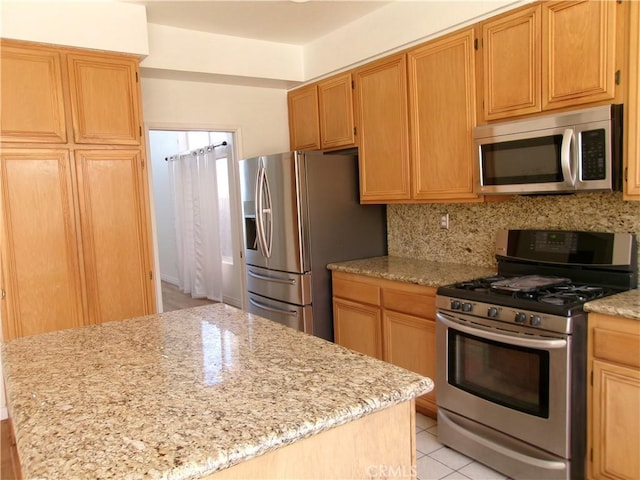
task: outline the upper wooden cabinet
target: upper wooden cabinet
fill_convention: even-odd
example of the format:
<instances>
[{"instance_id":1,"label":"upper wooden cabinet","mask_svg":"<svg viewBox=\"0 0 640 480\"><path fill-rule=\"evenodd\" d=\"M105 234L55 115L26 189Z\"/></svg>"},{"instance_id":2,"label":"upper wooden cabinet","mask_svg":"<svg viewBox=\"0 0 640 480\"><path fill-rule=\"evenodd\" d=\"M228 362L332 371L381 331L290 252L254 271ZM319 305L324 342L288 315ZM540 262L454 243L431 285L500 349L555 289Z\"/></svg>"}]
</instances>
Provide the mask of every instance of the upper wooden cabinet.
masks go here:
<instances>
[{"instance_id":1,"label":"upper wooden cabinet","mask_svg":"<svg viewBox=\"0 0 640 480\"><path fill-rule=\"evenodd\" d=\"M483 49L483 82L484 116L485 120L492 120L517 115L539 112L541 108L541 57L540 53L541 17L541 7L538 5L482 23L481 30Z\"/></svg>"},{"instance_id":2,"label":"upper wooden cabinet","mask_svg":"<svg viewBox=\"0 0 640 480\"><path fill-rule=\"evenodd\" d=\"M137 84L138 80L138 63L135 59L110 56L71 54L67 55L75 139L76 143L140 145L141 129Z\"/></svg>"},{"instance_id":3,"label":"upper wooden cabinet","mask_svg":"<svg viewBox=\"0 0 640 480\"><path fill-rule=\"evenodd\" d=\"M345 73L318 82L318 93L320 128L321 150L327 150L347 147L355 145L354 132L352 83L351 73Z\"/></svg>"},{"instance_id":4,"label":"upper wooden cabinet","mask_svg":"<svg viewBox=\"0 0 640 480\"><path fill-rule=\"evenodd\" d=\"M355 113L359 154L360 182L360 203L385 203L389 201L407 200L411 199L410 180L408 110L407 87L406 54L402 53L390 56L356 69L353 73L355 85Z\"/></svg>"},{"instance_id":5,"label":"upper wooden cabinet","mask_svg":"<svg viewBox=\"0 0 640 480\"><path fill-rule=\"evenodd\" d=\"M502 15L482 23L483 107L482 119L486 121L548 110L610 100L615 98L616 58L616 15L618 6L617 2L599 1L549 1L508 14Z\"/></svg>"},{"instance_id":6,"label":"upper wooden cabinet","mask_svg":"<svg viewBox=\"0 0 640 480\"><path fill-rule=\"evenodd\" d=\"M474 29L468 29L431 42L408 52L408 71L412 172L412 199L417 200L449 200L478 199L474 192L473 145L472 130L475 125L475 88Z\"/></svg>"},{"instance_id":7,"label":"upper wooden cabinet","mask_svg":"<svg viewBox=\"0 0 640 480\"><path fill-rule=\"evenodd\" d=\"M141 145L141 122L139 92L138 58L130 56L107 53L77 54L77 50L29 44L8 40L2 40L0 55L2 93L1 142L42 143L66 143L124 145ZM68 118L72 120L72 127L67 125ZM64 104L67 96L72 102ZM73 136L67 134L73 127ZM69 105L72 111L66 111Z\"/></svg>"},{"instance_id":8,"label":"upper wooden cabinet","mask_svg":"<svg viewBox=\"0 0 640 480\"><path fill-rule=\"evenodd\" d=\"M316 150L320 149L320 134L318 110L318 91L316 83L288 92L288 105L289 123L290 145L292 150Z\"/></svg>"},{"instance_id":9,"label":"upper wooden cabinet","mask_svg":"<svg viewBox=\"0 0 640 480\"><path fill-rule=\"evenodd\" d=\"M292 150L333 150L351 147L355 145L353 110L352 80L351 73L346 72L288 92L288 101L290 140Z\"/></svg>"},{"instance_id":10,"label":"upper wooden cabinet","mask_svg":"<svg viewBox=\"0 0 640 480\"><path fill-rule=\"evenodd\" d=\"M60 53L44 47L23 47L2 41L0 45L0 70L2 103L0 125L2 142L22 142L65 143L67 139L65 123L65 112L63 100L62 62Z\"/></svg>"},{"instance_id":11,"label":"upper wooden cabinet","mask_svg":"<svg viewBox=\"0 0 640 480\"><path fill-rule=\"evenodd\" d=\"M640 200L640 2L630 2L629 27L628 68L629 72L628 81L627 100L625 104L625 118L626 124L624 128L626 139L625 145L626 151L624 157L626 161L626 179L624 193L624 198L631 200Z\"/></svg>"}]
</instances>

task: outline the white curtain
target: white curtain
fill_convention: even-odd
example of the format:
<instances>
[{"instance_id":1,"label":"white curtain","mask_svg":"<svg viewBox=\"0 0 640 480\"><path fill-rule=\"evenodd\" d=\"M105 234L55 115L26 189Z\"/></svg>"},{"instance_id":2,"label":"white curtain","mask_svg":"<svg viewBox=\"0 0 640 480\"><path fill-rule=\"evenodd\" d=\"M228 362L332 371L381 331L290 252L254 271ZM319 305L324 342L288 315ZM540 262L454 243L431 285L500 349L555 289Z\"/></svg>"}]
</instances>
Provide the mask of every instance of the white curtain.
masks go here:
<instances>
[{"instance_id":1,"label":"white curtain","mask_svg":"<svg viewBox=\"0 0 640 480\"><path fill-rule=\"evenodd\" d=\"M219 210L216 164L217 158L226 158L228 147L218 146L212 146L199 150L169 157L169 177L174 206L177 249L179 286L183 292L195 298L206 298L217 301L222 301L223 282L222 275L222 261L220 245Z\"/></svg>"}]
</instances>

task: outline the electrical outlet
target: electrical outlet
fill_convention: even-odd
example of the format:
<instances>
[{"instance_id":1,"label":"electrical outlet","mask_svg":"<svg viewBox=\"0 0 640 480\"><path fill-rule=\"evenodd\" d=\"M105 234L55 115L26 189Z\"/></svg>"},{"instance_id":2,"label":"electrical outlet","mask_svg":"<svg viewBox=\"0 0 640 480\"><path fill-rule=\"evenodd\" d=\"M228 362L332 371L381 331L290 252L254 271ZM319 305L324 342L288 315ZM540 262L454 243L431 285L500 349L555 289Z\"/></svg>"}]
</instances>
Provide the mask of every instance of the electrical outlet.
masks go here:
<instances>
[{"instance_id":1,"label":"electrical outlet","mask_svg":"<svg viewBox=\"0 0 640 480\"><path fill-rule=\"evenodd\" d=\"M440 215L440 228L448 230L449 228L449 214L447 213Z\"/></svg>"}]
</instances>

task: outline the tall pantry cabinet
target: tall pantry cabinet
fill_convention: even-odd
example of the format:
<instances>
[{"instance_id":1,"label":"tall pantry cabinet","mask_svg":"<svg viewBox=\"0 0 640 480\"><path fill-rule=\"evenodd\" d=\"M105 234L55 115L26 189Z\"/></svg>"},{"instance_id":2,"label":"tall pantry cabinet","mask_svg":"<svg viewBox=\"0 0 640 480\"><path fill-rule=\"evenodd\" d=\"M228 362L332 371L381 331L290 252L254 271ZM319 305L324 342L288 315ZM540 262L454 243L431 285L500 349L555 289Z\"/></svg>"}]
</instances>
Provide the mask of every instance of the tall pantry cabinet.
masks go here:
<instances>
[{"instance_id":1,"label":"tall pantry cabinet","mask_svg":"<svg viewBox=\"0 0 640 480\"><path fill-rule=\"evenodd\" d=\"M154 312L155 300L152 272L148 195L144 169L145 150L142 138L138 60L135 56L34 44L3 39L0 44L0 78L2 107L0 129L0 197L1 207L2 316L3 338L7 339L107 321L123 319Z\"/></svg>"}]
</instances>

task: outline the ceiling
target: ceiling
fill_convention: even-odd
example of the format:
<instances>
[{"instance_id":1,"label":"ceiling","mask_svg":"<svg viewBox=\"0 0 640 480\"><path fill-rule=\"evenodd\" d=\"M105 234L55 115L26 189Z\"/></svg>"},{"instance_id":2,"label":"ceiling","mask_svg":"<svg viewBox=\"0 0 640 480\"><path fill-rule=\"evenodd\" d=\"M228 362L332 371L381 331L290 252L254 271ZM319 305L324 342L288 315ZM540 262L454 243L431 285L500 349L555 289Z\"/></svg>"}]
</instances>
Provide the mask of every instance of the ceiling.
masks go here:
<instances>
[{"instance_id":1,"label":"ceiling","mask_svg":"<svg viewBox=\"0 0 640 480\"><path fill-rule=\"evenodd\" d=\"M153 0L126 0L133 3L146 5L147 21L151 23L226 35L298 45L304 45L364 16L390 3L389 1L309 0L252 1L248 0L224 1L175 1Z\"/></svg>"}]
</instances>

